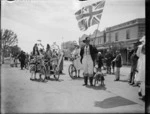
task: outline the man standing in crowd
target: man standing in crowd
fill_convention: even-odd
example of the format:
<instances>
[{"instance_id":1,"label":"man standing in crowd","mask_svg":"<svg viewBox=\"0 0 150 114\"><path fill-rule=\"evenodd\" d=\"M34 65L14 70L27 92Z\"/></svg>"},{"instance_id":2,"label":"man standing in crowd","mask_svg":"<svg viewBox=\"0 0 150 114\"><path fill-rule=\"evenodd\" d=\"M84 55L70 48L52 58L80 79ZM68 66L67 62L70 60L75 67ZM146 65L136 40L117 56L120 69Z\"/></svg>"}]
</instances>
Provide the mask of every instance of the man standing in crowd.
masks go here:
<instances>
[{"instance_id":1,"label":"man standing in crowd","mask_svg":"<svg viewBox=\"0 0 150 114\"><path fill-rule=\"evenodd\" d=\"M88 76L89 78L91 87L92 85L93 87L93 76L94 66L94 62L96 58L98 52L96 48L94 46L90 45L90 39L91 38L87 37L82 41L85 43L85 46L82 47L80 52L81 60L82 65L83 63L83 68L84 82L83 86L89 85L88 84Z\"/></svg>"},{"instance_id":2,"label":"man standing in crowd","mask_svg":"<svg viewBox=\"0 0 150 114\"><path fill-rule=\"evenodd\" d=\"M107 50L106 57L105 55L106 61L107 73L110 74L111 74L111 67L112 55L110 51L111 50Z\"/></svg>"},{"instance_id":3,"label":"man standing in crowd","mask_svg":"<svg viewBox=\"0 0 150 114\"><path fill-rule=\"evenodd\" d=\"M26 57L24 52L22 50L20 54L18 57L21 64L21 70L23 70L23 68L25 65L25 61Z\"/></svg>"},{"instance_id":4,"label":"man standing in crowd","mask_svg":"<svg viewBox=\"0 0 150 114\"><path fill-rule=\"evenodd\" d=\"M116 56L115 52L113 52L111 64L113 72L111 73L114 74L115 72L115 61L113 61L116 57Z\"/></svg>"},{"instance_id":5,"label":"man standing in crowd","mask_svg":"<svg viewBox=\"0 0 150 114\"><path fill-rule=\"evenodd\" d=\"M116 69L116 79L113 81L119 81L120 79L120 69L122 66L122 59L120 51L118 51L120 50L116 51L116 55L117 53L115 60L114 58Z\"/></svg>"},{"instance_id":6,"label":"man standing in crowd","mask_svg":"<svg viewBox=\"0 0 150 114\"><path fill-rule=\"evenodd\" d=\"M129 84L133 85L134 83L135 74L137 70L137 66L138 56L136 54L138 42L134 44L133 54L131 56L131 71L129 79Z\"/></svg>"}]
</instances>

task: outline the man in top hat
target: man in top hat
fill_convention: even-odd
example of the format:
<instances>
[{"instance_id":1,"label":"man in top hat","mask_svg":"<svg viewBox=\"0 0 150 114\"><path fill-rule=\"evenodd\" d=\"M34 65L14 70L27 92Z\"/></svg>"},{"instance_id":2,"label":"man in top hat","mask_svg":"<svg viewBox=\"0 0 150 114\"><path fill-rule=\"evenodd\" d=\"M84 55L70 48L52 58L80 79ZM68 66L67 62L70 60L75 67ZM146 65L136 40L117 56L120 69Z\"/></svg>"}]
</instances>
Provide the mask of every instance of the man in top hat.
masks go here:
<instances>
[{"instance_id":1,"label":"man in top hat","mask_svg":"<svg viewBox=\"0 0 150 114\"><path fill-rule=\"evenodd\" d=\"M94 66L94 62L96 58L98 52L96 48L94 46L90 45L90 39L91 38L87 37L82 41L86 44L81 48L80 54L81 58L81 62L83 65L83 69L84 73L83 71L84 78L84 82L83 86L89 85L88 84L88 78L89 76L90 85L93 86L93 76Z\"/></svg>"}]
</instances>

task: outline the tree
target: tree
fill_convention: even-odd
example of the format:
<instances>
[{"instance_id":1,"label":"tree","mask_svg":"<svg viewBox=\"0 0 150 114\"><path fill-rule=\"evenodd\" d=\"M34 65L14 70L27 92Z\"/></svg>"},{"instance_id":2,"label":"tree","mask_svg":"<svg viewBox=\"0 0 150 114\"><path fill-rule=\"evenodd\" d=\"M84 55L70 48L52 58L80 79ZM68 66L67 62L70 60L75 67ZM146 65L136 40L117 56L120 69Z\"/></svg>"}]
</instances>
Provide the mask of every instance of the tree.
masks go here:
<instances>
[{"instance_id":1,"label":"tree","mask_svg":"<svg viewBox=\"0 0 150 114\"><path fill-rule=\"evenodd\" d=\"M63 43L62 42L61 47L64 52L64 56L66 57L70 57L71 54L74 49L75 49L74 44L76 44L76 41L68 41Z\"/></svg>"},{"instance_id":2,"label":"tree","mask_svg":"<svg viewBox=\"0 0 150 114\"><path fill-rule=\"evenodd\" d=\"M11 54L14 56L16 56L20 53L21 49L21 48L16 45L15 46L11 46L10 49Z\"/></svg>"},{"instance_id":3,"label":"tree","mask_svg":"<svg viewBox=\"0 0 150 114\"><path fill-rule=\"evenodd\" d=\"M10 46L13 46L17 44L18 43L18 39L16 34L11 30L5 29L1 29L1 41L2 45L1 50L2 54L1 58L2 56L2 63L4 63L4 56L7 51L8 51Z\"/></svg>"},{"instance_id":4,"label":"tree","mask_svg":"<svg viewBox=\"0 0 150 114\"><path fill-rule=\"evenodd\" d=\"M72 52L73 51L75 47L74 48L74 44L76 44L76 41L68 41L63 43L62 42L61 47L63 47L63 49L67 49Z\"/></svg>"}]
</instances>

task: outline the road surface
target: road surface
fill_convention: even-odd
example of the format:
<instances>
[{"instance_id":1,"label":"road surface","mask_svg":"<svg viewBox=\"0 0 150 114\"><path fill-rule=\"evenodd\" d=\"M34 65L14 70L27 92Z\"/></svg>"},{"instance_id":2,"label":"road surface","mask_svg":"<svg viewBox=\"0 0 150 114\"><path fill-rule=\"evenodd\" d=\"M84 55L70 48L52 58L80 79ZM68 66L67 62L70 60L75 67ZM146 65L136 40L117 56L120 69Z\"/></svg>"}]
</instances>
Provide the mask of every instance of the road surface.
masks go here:
<instances>
[{"instance_id":1,"label":"road surface","mask_svg":"<svg viewBox=\"0 0 150 114\"><path fill-rule=\"evenodd\" d=\"M83 78L78 79L74 80L69 77L68 72L68 67L70 63L65 61L64 64L64 71L63 69L64 74L60 76L60 81L55 81L51 75L51 79L47 82L43 83L42 82L30 81L30 74L28 70L20 70L20 68L11 67L7 64L2 65L1 76L1 112L4 113L88 113L114 113L118 112L131 113L143 113L145 109L145 103L139 98L138 93L138 87L134 87L129 85L126 80L127 80L129 72L130 72L130 68L124 66L121 70L121 81L114 82L115 76L113 75L109 75L105 76L105 85L104 87L97 85L96 87L82 86L83 82Z\"/></svg>"}]
</instances>

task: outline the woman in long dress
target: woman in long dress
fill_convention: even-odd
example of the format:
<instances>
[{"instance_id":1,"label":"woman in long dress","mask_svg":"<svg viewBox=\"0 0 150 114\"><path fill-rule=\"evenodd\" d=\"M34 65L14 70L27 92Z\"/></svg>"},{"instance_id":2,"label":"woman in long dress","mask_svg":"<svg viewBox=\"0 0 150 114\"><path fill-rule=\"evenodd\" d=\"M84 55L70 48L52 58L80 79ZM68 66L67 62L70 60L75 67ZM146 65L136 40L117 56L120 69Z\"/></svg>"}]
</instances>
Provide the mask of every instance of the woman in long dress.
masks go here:
<instances>
[{"instance_id":1,"label":"woman in long dress","mask_svg":"<svg viewBox=\"0 0 150 114\"><path fill-rule=\"evenodd\" d=\"M141 95L143 99L145 96L145 37L144 35L140 41L141 42L143 43L138 47L137 53L136 53L138 57L139 57L138 62L137 68L138 72L136 75L135 80L136 83L140 83L140 87L138 93L140 97Z\"/></svg>"},{"instance_id":2,"label":"woman in long dress","mask_svg":"<svg viewBox=\"0 0 150 114\"><path fill-rule=\"evenodd\" d=\"M139 71L138 76L139 74L139 80L141 84L140 85L139 92L139 96L140 96L144 97L145 95L145 45L143 45L141 51L141 55L139 59L140 61Z\"/></svg>"},{"instance_id":3,"label":"woman in long dress","mask_svg":"<svg viewBox=\"0 0 150 114\"><path fill-rule=\"evenodd\" d=\"M73 58L75 58L74 63L74 65L77 71L77 77L80 77L81 64L80 59L81 58L80 55L80 50L79 45L75 44L75 48L72 54Z\"/></svg>"},{"instance_id":4,"label":"woman in long dress","mask_svg":"<svg viewBox=\"0 0 150 114\"><path fill-rule=\"evenodd\" d=\"M140 83L141 83L141 79L143 78L143 74L142 74L145 69L145 62L144 64L145 60L145 55L142 51L143 44L144 46L145 44L145 37L141 37L143 38L139 41L142 42L141 46L140 44L136 53L136 55L139 57L137 65L137 69L138 73L136 73L135 78L135 85L136 85ZM145 76L145 75L144 74L144 76Z\"/></svg>"},{"instance_id":5,"label":"woman in long dress","mask_svg":"<svg viewBox=\"0 0 150 114\"><path fill-rule=\"evenodd\" d=\"M32 58L30 61L30 68L31 76L30 80L37 80L36 77L36 72L37 68L36 70L36 65L35 65L37 61L37 58L40 54L37 44L35 44L33 48L33 51L31 56ZM34 79L33 77L34 75Z\"/></svg>"},{"instance_id":6,"label":"woman in long dress","mask_svg":"<svg viewBox=\"0 0 150 114\"><path fill-rule=\"evenodd\" d=\"M10 66L13 67L14 65L14 58L12 54L10 54Z\"/></svg>"},{"instance_id":7,"label":"woman in long dress","mask_svg":"<svg viewBox=\"0 0 150 114\"><path fill-rule=\"evenodd\" d=\"M50 64L51 66L50 61L52 57L52 53L51 48L49 44L47 44L46 53L44 54L46 54L45 58L47 59L48 63L47 67L46 65L47 71L47 75L46 79L50 79L50 69L51 71L50 66L51 68Z\"/></svg>"}]
</instances>

